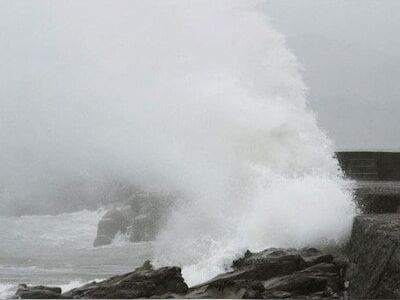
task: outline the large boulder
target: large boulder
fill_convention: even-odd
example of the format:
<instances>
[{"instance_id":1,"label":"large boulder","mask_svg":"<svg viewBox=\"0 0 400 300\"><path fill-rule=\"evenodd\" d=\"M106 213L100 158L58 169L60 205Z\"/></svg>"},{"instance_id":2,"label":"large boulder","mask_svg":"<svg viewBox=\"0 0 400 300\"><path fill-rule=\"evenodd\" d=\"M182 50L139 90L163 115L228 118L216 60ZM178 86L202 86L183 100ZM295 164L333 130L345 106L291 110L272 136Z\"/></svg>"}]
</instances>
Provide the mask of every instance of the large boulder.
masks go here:
<instances>
[{"instance_id":1,"label":"large boulder","mask_svg":"<svg viewBox=\"0 0 400 300\"><path fill-rule=\"evenodd\" d=\"M120 232L120 233L124 234L127 230L128 224L129 226L130 214L129 209L119 208L113 208L106 213L98 223L97 234L94 244L95 247L105 245L111 244L116 235Z\"/></svg>"},{"instance_id":2,"label":"large boulder","mask_svg":"<svg viewBox=\"0 0 400 300\"><path fill-rule=\"evenodd\" d=\"M233 271L222 274L205 283L190 288L184 298L293 298L307 296L318 298L343 295L344 287L344 269L345 265L331 255L323 253L313 248L307 248L298 250L294 249L283 249L271 248L258 253L252 253L248 250L243 257L233 262L232 266Z\"/></svg>"},{"instance_id":3,"label":"large boulder","mask_svg":"<svg viewBox=\"0 0 400 300\"><path fill-rule=\"evenodd\" d=\"M39 286L28 286L25 284L20 284L18 287L16 292L13 298L16 299L57 299L61 298L61 288L57 287Z\"/></svg>"},{"instance_id":4,"label":"large boulder","mask_svg":"<svg viewBox=\"0 0 400 300\"><path fill-rule=\"evenodd\" d=\"M122 299L145 298L149 298L153 296L161 296L167 294L182 294L186 292L188 288L182 277L180 268L176 267L165 267L155 270L149 262L145 262L143 266L130 273L118 276L99 282L93 282L62 294L62 298L80 298L103 299L107 298L112 299Z\"/></svg>"},{"instance_id":5,"label":"large boulder","mask_svg":"<svg viewBox=\"0 0 400 300\"><path fill-rule=\"evenodd\" d=\"M131 242L141 242L154 240L161 227L165 221L169 210L171 207L172 199L171 195L148 193L137 193L133 195L122 204L117 204L108 211L98 223L97 235L94 242L94 247L111 244L116 235L120 233L127 236L127 239Z\"/></svg>"},{"instance_id":6,"label":"large boulder","mask_svg":"<svg viewBox=\"0 0 400 300\"><path fill-rule=\"evenodd\" d=\"M355 298L400 299L400 214L378 214L376 215L367 215L357 216L354 221L352 233L349 248L351 268L348 273L349 279L349 295Z\"/></svg>"}]
</instances>

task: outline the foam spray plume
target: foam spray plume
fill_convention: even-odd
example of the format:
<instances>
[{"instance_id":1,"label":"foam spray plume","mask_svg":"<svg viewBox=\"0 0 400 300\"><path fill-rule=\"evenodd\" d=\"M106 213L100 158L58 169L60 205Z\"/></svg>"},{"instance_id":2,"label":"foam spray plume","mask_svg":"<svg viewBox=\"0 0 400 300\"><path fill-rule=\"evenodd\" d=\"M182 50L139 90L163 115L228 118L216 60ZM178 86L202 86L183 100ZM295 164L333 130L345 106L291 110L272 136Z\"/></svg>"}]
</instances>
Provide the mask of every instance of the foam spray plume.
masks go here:
<instances>
[{"instance_id":1,"label":"foam spray plume","mask_svg":"<svg viewBox=\"0 0 400 300\"><path fill-rule=\"evenodd\" d=\"M4 9L0 13L3 37L11 41L0 50L5 63L0 72L3 83L0 87L3 147L0 151L2 188L0 204L5 209L26 201L39 205L59 194L62 183L71 183L77 178L97 191L110 177L146 188L157 186L178 191L182 195L166 226L159 234L155 253L158 263L181 265L188 283L196 283L220 272L228 259L248 248L256 250L272 246L287 246L298 247L330 240L339 241L348 235L353 211L352 201L338 170L330 141L318 127L315 117L308 105L298 62L286 46L284 37L269 25L258 1L121 1L38 1L29 9L20 9L21 3L10 1L3 2ZM61 208L65 203L65 197L58 197Z\"/></svg>"}]
</instances>

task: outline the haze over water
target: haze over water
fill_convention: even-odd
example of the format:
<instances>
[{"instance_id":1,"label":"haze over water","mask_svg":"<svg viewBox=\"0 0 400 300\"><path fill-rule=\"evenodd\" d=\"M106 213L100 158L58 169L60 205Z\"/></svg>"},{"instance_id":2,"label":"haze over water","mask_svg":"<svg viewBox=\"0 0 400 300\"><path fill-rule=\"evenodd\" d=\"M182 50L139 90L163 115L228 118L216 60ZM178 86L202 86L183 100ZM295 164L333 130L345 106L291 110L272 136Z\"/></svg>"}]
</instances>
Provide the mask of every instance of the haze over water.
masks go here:
<instances>
[{"instance_id":1,"label":"haze over water","mask_svg":"<svg viewBox=\"0 0 400 300\"><path fill-rule=\"evenodd\" d=\"M182 265L185 280L192 285L222 272L232 259L247 249L256 250L274 246L295 247L341 241L349 234L353 213L352 199L338 169L331 141L320 129L307 102L307 93L296 58L286 46L284 37L270 26L265 15L259 10L258 1L230 1L48 1L26 2L2 1L2 10L7 11L0 40L7 41L0 49L4 62L0 71L1 118L2 122L0 158L0 206L2 214L14 217L0 217L1 222L29 222L46 224L50 217L17 217L21 215L56 213L94 209L123 197L116 190L131 186L147 190L176 191L180 196L173 211L151 250L156 265ZM79 239L83 235L88 242L98 218L87 226L74 231L72 221L63 230L75 232L71 239ZM31 233L45 239L48 233L45 227ZM51 218L76 218L77 212L59 215ZM121 257L120 250L110 250L107 255ZM92 266L102 265L102 256L98 255ZM34 250L26 249L26 256L35 256ZM11 239L3 249L10 249L14 243ZM9 278L2 278L3 285L13 281ZM8 257L7 264L14 265L13 259ZM131 261L138 261L133 252ZM75 247L69 242L65 247Z\"/></svg>"}]
</instances>

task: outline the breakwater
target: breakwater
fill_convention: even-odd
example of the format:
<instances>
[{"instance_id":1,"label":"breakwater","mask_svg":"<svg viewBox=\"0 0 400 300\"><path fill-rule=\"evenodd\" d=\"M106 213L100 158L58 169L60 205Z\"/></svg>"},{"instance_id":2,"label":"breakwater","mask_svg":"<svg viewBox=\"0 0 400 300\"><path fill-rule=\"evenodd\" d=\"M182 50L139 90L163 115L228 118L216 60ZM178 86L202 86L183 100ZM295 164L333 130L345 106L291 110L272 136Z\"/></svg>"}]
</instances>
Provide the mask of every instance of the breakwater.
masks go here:
<instances>
[{"instance_id":1,"label":"breakwater","mask_svg":"<svg viewBox=\"0 0 400 300\"><path fill-rule=\"evenodd\" d=\"M340 165L346 177L355 180L354 190L355 198L362 212L367 213L395 213L400 212L400 152L355 151L345 151L341 152L337 152L336 155Z\"/></svg>"}]
</instances>

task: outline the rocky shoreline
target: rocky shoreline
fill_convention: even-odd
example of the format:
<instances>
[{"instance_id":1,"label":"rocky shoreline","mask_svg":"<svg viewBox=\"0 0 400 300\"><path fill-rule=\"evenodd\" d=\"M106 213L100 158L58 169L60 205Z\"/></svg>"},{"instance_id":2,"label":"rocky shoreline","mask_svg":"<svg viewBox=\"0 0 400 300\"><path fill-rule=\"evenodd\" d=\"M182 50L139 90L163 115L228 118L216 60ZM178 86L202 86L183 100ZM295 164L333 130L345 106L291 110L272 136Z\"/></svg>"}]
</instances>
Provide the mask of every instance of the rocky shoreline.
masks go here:
<instances>
[{"instance_id":1,"label":"rocky shoreline","mask_svg":"<svg viewBox=\"0 0 400 300\"><path fill-rule=\"evenodd\" d=\"M90 298L94 299L115 298L123 299L142 298L193 298L282 299L286 298L299 299L346 299L350 298L379 299L400 299L400 214L379 214L377 215L363 215L355 218L351 238L344 255L340 252L333 254L323 252L314 248L292 249L272 248L256 253L248 251L240 258L232 262L231 270L196 286L188 287L183 278L179 267L174 266L155 269L148 260L140 267L129 273L112 277L100 282L92 282L80 287L64 292L58 287L32 286L21 284L14 297L24 299L77 299Z\"/></svg>"},{"instance_id":2,"label":"rocky shoreline","mask_svg":"<svg viewBox=\"0 0 400 300\"><path fill-rule=\"evenodd\" d=\"M284 249L272 248L256 253L246 252L244 256L232 262L232 271L220 275L204 283L189 288L182 278L180 267L166 267L155 269L148 260L142 266L129 273L112 277L103 281L90 283L63 293L60 288L54 287L20 285L14 298L28 299L39 298L77 299L86 298L98 299L111 298L127 299L138 298L254 298L262 299L275 298L310 298L314 299L339 298L346 299L346 284L344 275L346 270L347 262L341 258L326 254L314 248L294 249Z\"/></svg>"}]
</instances>

